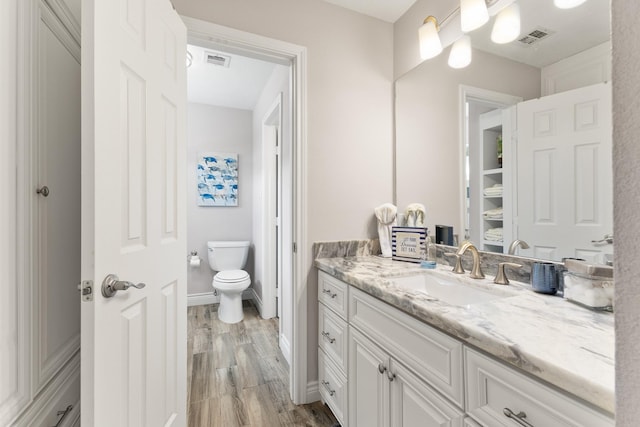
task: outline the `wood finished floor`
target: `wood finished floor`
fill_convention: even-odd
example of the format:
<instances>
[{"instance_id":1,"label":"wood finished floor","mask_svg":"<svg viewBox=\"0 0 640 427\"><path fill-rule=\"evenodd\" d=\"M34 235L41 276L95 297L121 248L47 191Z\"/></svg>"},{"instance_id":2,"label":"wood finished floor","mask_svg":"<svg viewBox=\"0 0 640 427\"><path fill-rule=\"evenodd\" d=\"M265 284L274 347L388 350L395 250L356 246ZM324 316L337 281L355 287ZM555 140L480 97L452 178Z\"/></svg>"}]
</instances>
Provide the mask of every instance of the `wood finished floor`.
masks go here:
<instances>
[{"instance_id":1,"label":"wood finished floor","mask_svg":"<svg viewBox=\"0 0 640 427\"><path fill-rule=\"evenodd\" d=\"M217 305L194 306L188 308L188 427L199 427L222 426L226 427L245 426L259 427L296 426L333 426L336 421L329 409L320 402L297 406L292 403L289 397L289 383L288 366L277 345L278 325L277 319L262 320L253 305L245 301L243 321L237 324L229 325L219 321L217 317Z\"/></svg>"}]
</instances>

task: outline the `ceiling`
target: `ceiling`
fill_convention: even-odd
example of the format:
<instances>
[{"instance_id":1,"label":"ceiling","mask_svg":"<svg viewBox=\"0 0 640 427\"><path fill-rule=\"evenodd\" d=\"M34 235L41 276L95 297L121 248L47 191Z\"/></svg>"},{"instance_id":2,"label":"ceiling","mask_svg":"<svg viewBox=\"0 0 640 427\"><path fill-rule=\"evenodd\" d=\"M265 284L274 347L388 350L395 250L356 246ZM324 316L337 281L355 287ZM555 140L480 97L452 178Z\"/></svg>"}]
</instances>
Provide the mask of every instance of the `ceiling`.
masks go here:
<instances>
[{"instance_id":1,"label":"ceiling","mask_svg":"<svg viewBox=\"0 0 640 427\"><path fill-rule=\"evenodd\" d=\"M494 17L490 22L479 29L470 33L473 47L488 52L540 68L610 40L610 21L609 2L602 0L590 0L576 8L563 10L555 7L552 0L519 0L521 15L521 37L538 28L550 30L554 33L532 45L528 45L515 41L501 46L490 41Z\"/></svg>"},{"instance_id":2,"label":"ceiling","mask_svg":"<svg viewBox=\"0 0 640 427\"><path fill-rule=\"evenodd\" d=\"M187 69L188 89L188 101L192 103L199 103L248 110L253 110L257 101L265 86L276 67L282 67L281 65L200 47L188 44L187 49L192 55L193 61L191 66ZM205 62L205 52L220 54L230 58L229 67L214 65Z\"/></svg>"},{"instance_id":3,"label":"ceiling","mask_svg":"<svg viewBox=\"0 0 640 427\"><path fill-rule=\"evenodd\" d=\"M415 0L324 0L324 1L370 16L374 17L387 22L394 23L417 1Z\"/></svg>"}]
</instances>

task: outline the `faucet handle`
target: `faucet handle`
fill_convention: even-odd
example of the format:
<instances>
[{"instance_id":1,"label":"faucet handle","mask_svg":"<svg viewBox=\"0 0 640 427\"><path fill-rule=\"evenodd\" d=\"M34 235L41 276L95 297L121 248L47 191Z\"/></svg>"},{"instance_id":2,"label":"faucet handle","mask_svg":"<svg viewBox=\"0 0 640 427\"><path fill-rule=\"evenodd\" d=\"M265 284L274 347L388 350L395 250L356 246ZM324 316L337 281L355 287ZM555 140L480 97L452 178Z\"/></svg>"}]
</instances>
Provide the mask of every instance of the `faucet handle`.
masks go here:
<instances>
[{"instance_id":1,"label":"faucet handle","mask_svg":"<svg viewBox=\"0 0 640 427\"><path fill-rule=\"evenodd\" d=\"M456 257L456 262L453 270L452 271L457 274L462 274L466 273L462 265L461 256L455 253L444 253L445 256L450 257Z\"/></svg>"},{"instance_id":2,"label":"faucet handle","mask_svg":"<svg viewBox=\"0 0 640 427\"><path fill-rule=\"evenodd\" d=\"M509 281L506 275L505 270L505 266L516 268L520 268L523 266L520 264L507 262L503 262L498 264L498 271L494 279L494 283L504 285L508 285Z\"/></svg>"}]
</instances>

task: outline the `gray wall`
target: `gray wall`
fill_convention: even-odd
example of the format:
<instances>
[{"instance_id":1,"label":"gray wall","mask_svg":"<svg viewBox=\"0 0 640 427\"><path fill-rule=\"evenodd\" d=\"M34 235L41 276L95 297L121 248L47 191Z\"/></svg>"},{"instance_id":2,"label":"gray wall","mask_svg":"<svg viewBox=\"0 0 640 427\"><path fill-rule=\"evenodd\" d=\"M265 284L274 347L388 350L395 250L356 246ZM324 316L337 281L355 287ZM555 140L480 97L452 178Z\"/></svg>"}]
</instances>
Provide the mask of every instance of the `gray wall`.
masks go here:
<instances>
[{"instance_id":1,"label":"gray wall","mask_svg":"<svg viewBox=\"0 0 640 427\"><path fill-rule=\"evenodd\" d=\"M252 240L253 187L252 122L252 111L202 105L204 104L188 104L187 181L187 201L188 251L197 250L202 260L199 268L188 267L188 287L187 291L189 295L213 292L212 284L213 272L208 264L207 241L214 240ZM196 173L197 157L200 152L219 152L238 153L238 195L238 207L202 207L197 205L198 194ZM252 247L246 269L253 278L253 247Z\"/></svg>"},{"instance_id":2,"label":"gray wall","mask_svg":"<svg viewBox=\"0 0 640 427\"><path fill-rule=\"evenodd\" d=\"M462 175L460 160L462 156L459 129L459 88L461 84L494 91L529 99L538 97L540 93L540 69L474 49L472 63L462 70L454 70L447 65L448 55L444 54L421 64L396 81L396 200L399 210L403 211L409 203L419 202L425 205L427 228L435 230L435 224L454 225L454 231L461 239L464 235L464 226L460 222L461 203Z\"/></svg>"},{"instance_id":3,"label":"gray wall","mask_svg":"<svg viewBox=\"0 0 640 427\"><path fill-rule=\"evenodd\" d=\"M638 266L640 227L640 104L638 96L640 92L640 27L636 24L640 13L640 4L635 0L612 0L613 85L613 120L614 128L613 147L615 263L614 272L616 279L615 321L616 327L616 426L637 426L640 418L640 407L637 400L640 395L640 330L639 326L640 312L640 270Z\"/></svg>"}]
</instances>

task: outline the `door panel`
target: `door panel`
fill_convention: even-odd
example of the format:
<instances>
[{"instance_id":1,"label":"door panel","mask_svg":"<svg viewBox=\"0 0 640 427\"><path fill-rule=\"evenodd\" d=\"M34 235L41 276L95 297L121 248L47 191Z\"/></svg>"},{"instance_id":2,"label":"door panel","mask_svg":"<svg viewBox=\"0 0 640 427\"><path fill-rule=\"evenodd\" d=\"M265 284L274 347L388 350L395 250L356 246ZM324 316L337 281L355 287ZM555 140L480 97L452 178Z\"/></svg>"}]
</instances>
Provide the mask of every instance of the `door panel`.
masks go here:
<instances>
[{"instance_id":1,"label":"door panel","mask_svg":"<svg viewBox=\"0 0 640 427\"><path fill-rule=\"evenodd\" d=\"M185 69L186 29L168 0L122 0L110 2L93 0L83 3L83 135L82 278L94 280L94 301L82 304L82 424L96 426L184 426L186 422L186 281L185 152L186 82ZM121 280L146 284L145 288L122 290L109 299L100 294L100 285L107 274L117 274Z\"/></svg>"},{"instance_id":2,"label":"door panel","mask_svg":"<svg viewBox=\"0 0 640 427\"><path fill-rule=\"evenodd\" d=\"M518 206L517 210L518 238L527 241L532 249L528 251L521 250L521 254L538 258L559 260L563 257L580 257L592 262L600 261L601 254L612 253L612 245L596 246L590 241L602 239L605 234L612 233L612 165L611 84L605 83L548 96L518 104L517 179Z\"/></svg>"},{"instance_id":3,"label":"door panel","mask_svg":"<svg viewBox=\"0 0 640 427\"><path fill-rule=\"evenodd\" d=\"M350 337L349 360L349 425L353 427L382 427L389 426L389 381L387 377L389 362L389 357L362 334L350 327Z\"/></svg>"}]
</instances>

